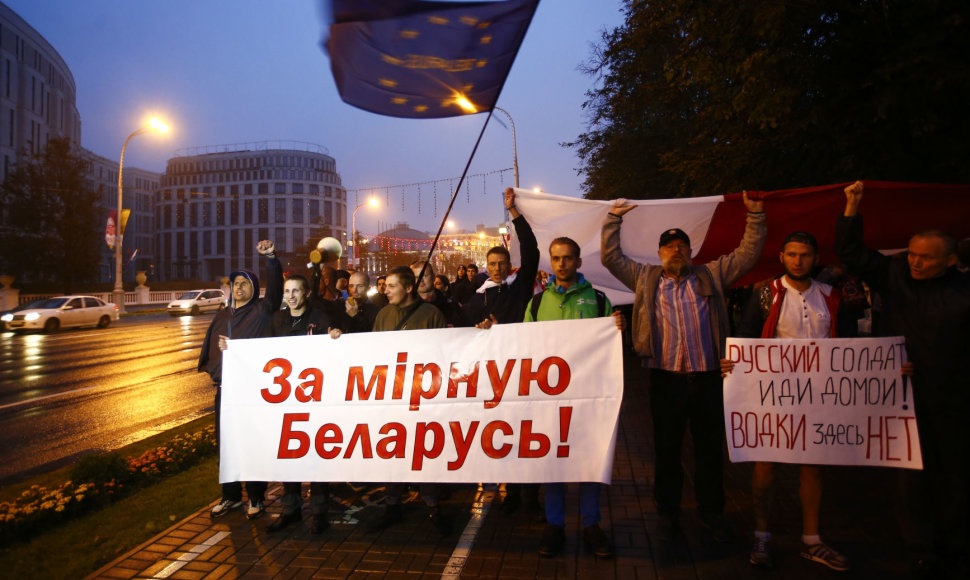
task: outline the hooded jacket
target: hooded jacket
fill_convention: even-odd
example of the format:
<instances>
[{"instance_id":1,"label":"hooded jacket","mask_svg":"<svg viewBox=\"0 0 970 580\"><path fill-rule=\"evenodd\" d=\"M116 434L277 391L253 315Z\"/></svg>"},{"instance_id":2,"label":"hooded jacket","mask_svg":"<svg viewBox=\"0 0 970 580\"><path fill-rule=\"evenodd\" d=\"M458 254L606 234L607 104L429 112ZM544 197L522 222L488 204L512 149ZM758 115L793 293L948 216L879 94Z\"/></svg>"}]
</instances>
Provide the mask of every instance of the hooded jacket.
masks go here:
<instances>
[{"instance_id":1,"label":"hooded jacket","mask_svg":"<svg viewBox=\"0 0 970 580\"><path fill-rule=\"evenodd\" d=\"M538 269L540 254L535 236L525 217L520 215L512 221L520 247L520 267L514 276L510 276L500 284L483 284L468 300L463 309L464 317L472 324L477 324L493 314L499 323L522 323L526 305L533 295L533 285Z\"/></svg>"},{"instance_id":2,"label":"hooded jacket","mask_svg":"<svg viewBox=\"0 0 970 580\"><path fill-rule=\"evenodd\" d=\"M280 310L283 293L283 274L280 262L275 257L266 259L269 279L265 297L259 298L260 286L258 277L254 272L247 270L235 270L229 275L230 286L237 277L243 276L253 284L253 297L244 305L236 307L234 295L230 292L230 308L218 311L208 329L203 343L197 368L199 372L207 372L217 386L221 385L222 353L218 345L218 337L223 334L231 339L254 338L268 336L274 313Z\"/></svg>"}]
</instances>

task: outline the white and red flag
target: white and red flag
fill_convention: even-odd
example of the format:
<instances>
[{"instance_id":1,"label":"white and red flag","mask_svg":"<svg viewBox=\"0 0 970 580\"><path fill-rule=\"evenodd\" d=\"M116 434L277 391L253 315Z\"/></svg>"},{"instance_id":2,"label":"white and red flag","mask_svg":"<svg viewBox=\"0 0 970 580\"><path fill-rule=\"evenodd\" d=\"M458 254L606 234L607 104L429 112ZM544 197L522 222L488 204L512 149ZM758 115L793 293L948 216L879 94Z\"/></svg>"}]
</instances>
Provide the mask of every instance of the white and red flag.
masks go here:
<instances>
[{"instance_id":1,"label":"white and red flag","mask_svg":"<svg viewBox=\"0 0 970 580\"><path fill-rule=\"evenodd\" d=\"M733 251L739 245L744 229L746 211L739 193L703 197L629 201L640 207L624 215L621 237L622 250L628 256L643 263L660 264L657 252L660 234L669 228L680 228L690 236L694 263L703 263ZM887 252L904 249L912 233L928 228L939 228L961 239L970 235L970 185L950 185L865 181L865 198L860 211L865 220L865 241L870 247ZM582 273L593 286L604 291L613 304L631 304L634 296L600 264L600 229L613 201L589 200L516 189L516 206L535 231L541 253L540 270L551 271L547 248L552 239L567 235L581 246L583 260ZM834 245L836 223L845 206L844 189L849 183L763 192L749 191L751 197L764 197L768 236L763 254L757 266L737 283L740 287L781 273L778 256L784 236L793 231L802 230L812 233L819 242L821 264L838 263Z\"/></svg>"}]
</instances>

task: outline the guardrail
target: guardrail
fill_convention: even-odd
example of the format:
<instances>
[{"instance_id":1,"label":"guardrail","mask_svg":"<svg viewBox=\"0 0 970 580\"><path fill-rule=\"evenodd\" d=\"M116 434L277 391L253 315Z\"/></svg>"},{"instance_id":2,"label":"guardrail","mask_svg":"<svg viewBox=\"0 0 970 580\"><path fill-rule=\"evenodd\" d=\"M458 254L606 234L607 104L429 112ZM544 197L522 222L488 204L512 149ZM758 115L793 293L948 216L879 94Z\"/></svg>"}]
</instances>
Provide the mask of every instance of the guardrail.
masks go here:
<instances>
[{"instance_id":1,"label":"guardrail","mask_svg":"<svg viewBox=\"0 0 970 580\"><path fill-rule=\"evenodd\" d=\"M147 299L139 300L139 294L145 294L132 291L124 293L124 301L125 305L141 305L166 304L179 298L187 290L178 290L176 291L151 291L147 292ZM20 294L18 298L18 303L22 305L40 299L44 299L62 295L58 293L47 293L45 294ZM113 292L78 292L77 294L97 297L106 302L113 302ZM261 287L260 292L261 298L265 293L265 289Z\"/></svg>"}]
</instances>

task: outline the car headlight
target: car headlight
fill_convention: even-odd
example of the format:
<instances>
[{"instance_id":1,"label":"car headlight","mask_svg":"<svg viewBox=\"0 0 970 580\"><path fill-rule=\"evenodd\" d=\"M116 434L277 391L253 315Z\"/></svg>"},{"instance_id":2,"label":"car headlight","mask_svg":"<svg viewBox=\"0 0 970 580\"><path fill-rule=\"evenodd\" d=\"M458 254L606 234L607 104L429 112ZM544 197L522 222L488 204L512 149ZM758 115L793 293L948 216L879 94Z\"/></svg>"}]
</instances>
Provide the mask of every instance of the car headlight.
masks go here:
<instances>
[{"instance_id":1,"label":"car headlight","mask_svg":"<svg viewBox=\"0 0 970 580\"><path fill-rule=\"evenodd\" d=\"M28 322L36 320L40 318L42 316L38 313L34 312L32 313L28 313L25 317L25 321L29 321Z\"/></svg>"},{"instance_id":2,"label":"car headlight","mask_svg":"<svg viewBox=\"0 0 970 580\"><path fill-rule=\"evenodd\" d=\"M0 319L4 322L11 322L13 319L13 314L4 314Z\"/></svg>"},{"instance_id":3,"label":"car headlight","mask_svg":"<svg viewBox=\"0 0 970 580\"><path fill-rule=\"evenodd\" d=\"M181 303L180 304L180 308L189 308L193 305L192 304L191 302L183 302Z\"/></svg>"}]
</instances>

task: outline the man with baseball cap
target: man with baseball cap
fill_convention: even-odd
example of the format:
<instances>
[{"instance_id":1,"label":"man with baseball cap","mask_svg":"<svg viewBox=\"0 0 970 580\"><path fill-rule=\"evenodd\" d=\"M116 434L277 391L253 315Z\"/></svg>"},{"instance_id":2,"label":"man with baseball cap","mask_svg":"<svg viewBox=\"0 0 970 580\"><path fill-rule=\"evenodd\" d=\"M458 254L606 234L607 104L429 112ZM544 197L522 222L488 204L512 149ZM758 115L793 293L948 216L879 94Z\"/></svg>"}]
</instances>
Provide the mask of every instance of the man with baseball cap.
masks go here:
<instances>
[{"instance_id":1,"label":"man with baseball cap","mask_svg":"<svg viewBox=\"0 0 970 580\"><path fill-rule=\"evenodd\" d=\"M635 294L632 331L635 350L650 371L650 395L654 429L656 462L654 493L660 519L655 537L663 541L670 541L677 533L683 482L681 455L684 432L689 422L694 443L695 463L695 489L701 523L712 532L715 542L730 542L733 534L723 518L724 502L722 459L723 433L722 381L719 368L729 327L724 291L739 279L757 263L761 255L767 230L762 201L749 199L746 191L742 197L748 211L746 228L740 246L731 253L703 265L692 265L690 239L685 232L677 228L668 229L660 236L658 253L661 266L636 262L622 253L620 239L622 216L637 207L625 200L616 200L605 220L601 234L601 257L603 265Z\"/></svg>"}]
</instances>

